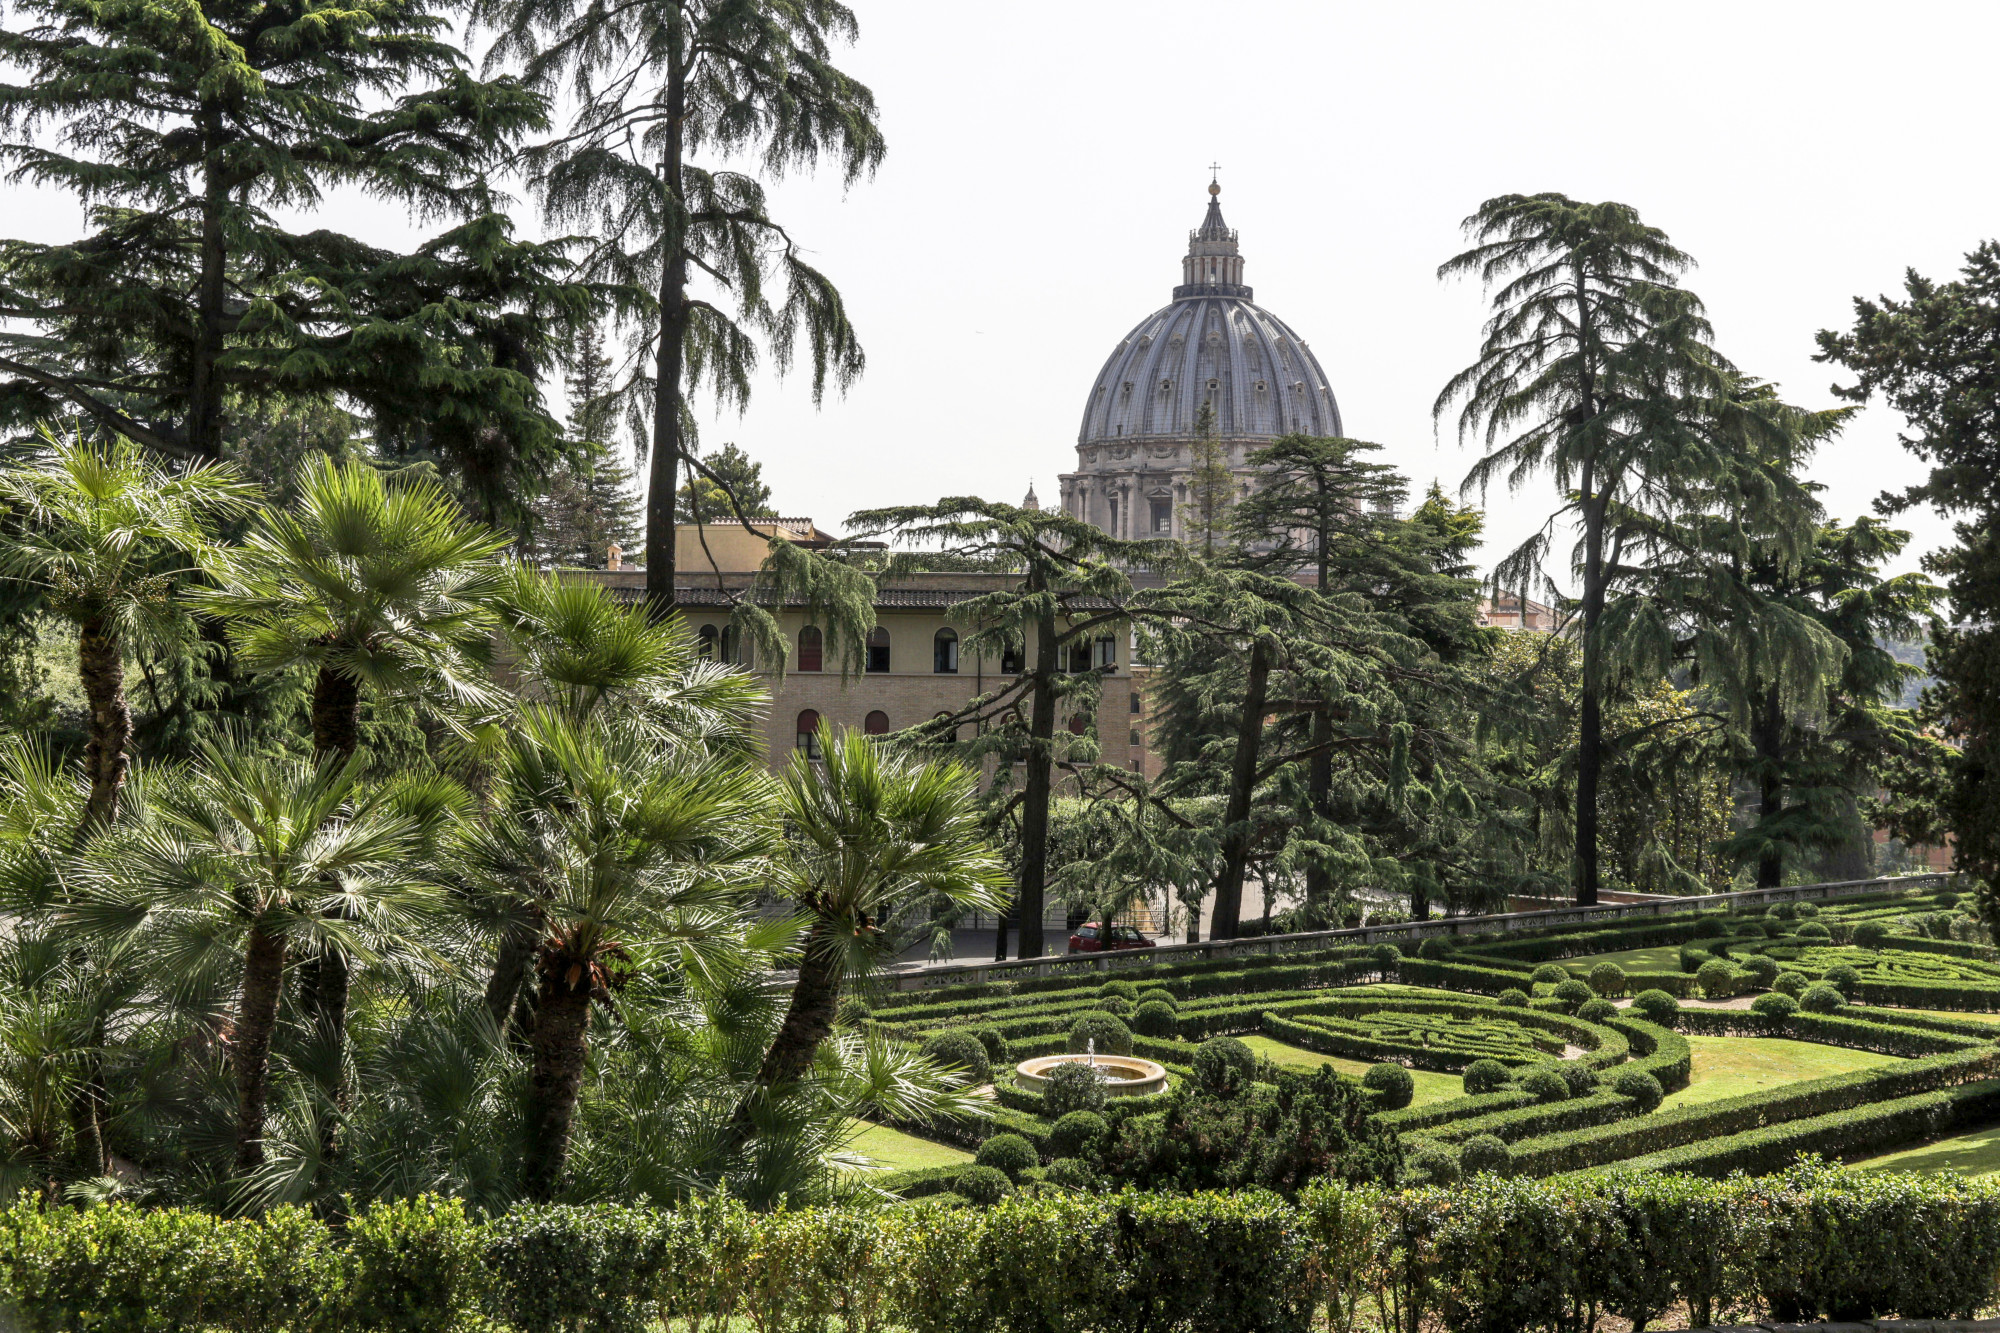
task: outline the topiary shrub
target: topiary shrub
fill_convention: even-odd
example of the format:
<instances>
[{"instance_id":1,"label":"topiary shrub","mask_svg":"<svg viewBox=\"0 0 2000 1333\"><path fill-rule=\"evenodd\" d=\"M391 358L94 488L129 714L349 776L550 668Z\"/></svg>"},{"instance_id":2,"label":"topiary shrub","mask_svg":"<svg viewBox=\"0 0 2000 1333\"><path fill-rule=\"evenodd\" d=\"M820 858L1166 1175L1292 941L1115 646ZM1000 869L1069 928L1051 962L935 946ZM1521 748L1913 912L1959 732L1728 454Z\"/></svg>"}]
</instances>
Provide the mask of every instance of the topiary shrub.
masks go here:
<instances>
[{"instance_id":1,"label":"topiary shrub","mask_svg":"<svg viewBox=\"0 0 2000 1333\"><path fill-rule=\"evenodd\" d=\"M920 1053L941 1066L954 1066L964 1071L974 1086L990 1082L992 1074L990 1056L978 1037L968 1030L955 1029L936 1034L926 1039L920 1047Z\"/></svg>"},{"instance_id":2,"label":"topiary shrub","mask_svg":"<svg viewBox=\"0 0 2000 1333\"><path fill-rule=\"evenodd\" d=\"M1627 974L1622 967L1614 963L1605 962L1596 965L1588 972L1588 983L1596 995L1615 998L1625 996L1628 984Z\"/></svg>"},{"instance_id":3,"label":"topiary shrub","mask_svg":"<svg viewBox=\"0 0 2000 1333\"><path fill-rule=\"evenodd\" d=\"M1792 969L1781 970L1771 988L1781 993L1797 998L1804 993L1811 983L1809 978L1803 973Z\"/></svg>"},{"instance_id":4,"label":"topiary shrub","mask_svg":"<svg viewBox=\"0 0 2000 1333\"><path fill-rule=\"evenodd\" d=\"M975 1030L973 1034L986 1050L990 1064L996 1068L1004 1067L1010 1054L1009 1044L1006 1039L995 1027L984 1027Z\"/></svg>"},{"instance_id":5,"label":"topiary shrub","mask_svg":"<svg viewBox=\"0 0 2000 1333\"><path fill-rule=\"evenodd\" d=\"M1019 1183L1022 1173L1039 1165L1039 1158L1034 1148L1025 1137L1012 1133L1000 1133L987 1138L980 1146L975 1156L977 1165L993 1167L1003 1172L1012 1183Z\"/></svg>"},{"instance_id":6,"label":"topiary shrub","mask_svg":"<svg viewBox=\"0 0 2000 1333\"><path fill-rule=\"evenodd\" d=\"M1627 1069L1616 1075L1612 1082L1613 1091L1634 1101L1640 1113L1649 1113L1660 1105L1665 1095L1662 1086L1654 1075L1643 1070Z\"/></svg>"},{"instance_id":7,"label":"topiary shrub","mask_svg":"<svg viewBox=\"0 0 2000 1333\"><path fill-rule=\"evenodd\" d=\"M1798 926L1796 934L1799 939L1806 940L1828 941L1831 937L1830 928L1824 923L1817 921L1805 921Z\"/></svg>"},{"instance_id":8,"label":"topiary shrub","mask_svg":"<svg viewBox=\"0 0 2000 1333\"><path fill-rule=\"evenodd\" d=\"M1881 948L1889 933L1887 926L1878 921L1865 921L1855 925L1853 933L1853 943L1859 947L1871 949Z\"/></svg>"},{"instance_id":9,"label":"topiary shrub","mask_svg":"<svg viewBox=\"0 0 2000 1333\"><path fill-rule=\"evenodd\" d=\"M1061 1116L1051 1127L1048 1140L1051 1153L1057 1158L1092 1159L1099 1153L1107 1139L1109 1132L1107 1123L1101 1115L1090 1111L1074 1111Z\"/></svg>"},{"instance_id":10,"label":"topiary shrub","mask_svg":"<svg viewBox=\"0 0 2000 1333\"><path fill-rule=\"evenodd\" d=\"M1129 1055L1132 1051L1132 1032L1117 1016L1101 1012L1085 1013L1072 1022L1068 1032L1067 1049L1070 1053L1084 1053L1093 1041L1095 1053Z\"/></svg>"},{"instance_id":11,"label":"topiary shrub","mask_svg":"<svg viewBox=\"0 0 2000 1333\"><path fill-rule=\"evenodd\" d=\"M1556 985L1552 993L1553 998L1568 1012L1574 1013L1580 1006L1595 997L1593 990L1587 983L1578 979L1572 978Z\"/></svg>"},{"instance_id":12,"label":"topiary shrub","mask_svg":"<svg viewBox=\"0 0 2000 1333\"><path fill-rule=\"evenodd\" d=\"M1723 959L1713 959L1701 967L1695 975L1697 985L1706 999L1715 1000L1726 998L1735 991L1738 981L1736 969Z\"/></svg>"},{"instance_id":13,"label":"topiary shrub","mask_svg":"<svg viewBox=\"0 0 2000 1333\"><path fill-rule=\"evenodd\" d=\"M1526 992L1518 988L1510 987L1502 991L1497 998L1498 1004L1505 1007L1528 1007L1530 1003L1530 996Z\"/></svg>"},{"instance_id":14,"label":"topiary shrub","mask_svg":"<svg viewBox=\"0 0 2000 1333\"><path fill-rule=\"evenodd\" d=\"M1178 1033L1178 1015L1174 1007L1154 999L1140 1004L1132 1019L1131 1026L1134 1032L1143 1036L1166 1039L1173 1039Z\"/></svg>"},{"instance_id":15,"label":"topiary shrub","mask_svg":"<svg viewBox=\"0 0 2000 1333\"><path fill-rule=\"evenodd\" d=\"M1560 1061L1553 1066L1568 1087L1571 1098L1588 1096L1598 1088L1600 1081L1599 1073L1580 1061Z\"/></svg>"},{"instance_id":16,"label":"topiary shrub","mask_svg":"<svg viewBox=\"0 0 2000 1333\"><path fill-rule=\"evenodd\" d=\"M1379 974L1386 975L1394 974L1402 959L1402 953L1395 944L1383 943L1372 947L1368 953Z\"/></svg>"},{"instance_id":17,"label":"topiary shrub","mask_svg":"<svg viewBox=\"0 0 2000 1333\"><path fill-rule=\"evenodd\" d=\"M1797 1013L1800 1007L1799 1002L1790 996L1779 992L1769 992L1756 997L1751 1004L1752 1011L1765 1017L1782 1020L1790 1017Z\"/></svg>"},{"instance_id":18,"label":"topiary shrub","mask_svg":"<svg viewBox=\"0 0 2000 1333\"><path fill-rule=\"evenodd\" d=\"M1568 1083L1557 1069L1547 1064L1540 1064L1519 1075L1518 1086L1539 1102L1548 1103L1567 1100L1570 1096Z\"/></svg>"},{"instance_id":19,"label":"topiary shrub","mask_svg":"<svg viewBox=\"0 0 2000 1333\"><path fill-rule=\"evenodd\" d=\"M1936 894L1933 900L1940 909L1949 910L1958 906L1961 900L1960 894L1947 890Z\"/></svg>"},{"instance_id":20,"label":"topiary shrub","mask_svg":"<svg viewBox=\"0 0 2000 1333\"><path fill-rule=\"evenodd\" d=\"M1121 1019L1130 1013L1133 1007L1133 1002L1119 996L1107 996L1099 999L1096 1006L1097 1011L1110 1014Z\"/></svg>"},{"instance_id":21,"label":"topiary shrub","mask_svg":"<svg viewBox=\"0 0 2000 1333\"><path fill-rule=\"evenodd\" d=\"M1741 972L1750 977L1761 987L1768 988L1776 978L1780 970L1779 961L1766 955L1751 955L1742 959L1739 965Z\"/></svg>"},{"instance_id":22,"label":"topiary shrub","mask_svg":"<svg viewBox=\"0 0 2000 1333\"><path fill-rule=\"evenodd\" d=\"M1691 935L1699 939L1713 939L1727 936L1731 932L1728 922L1720 917L1706 917L1696 922Z\"/></svg>"},{"instance_id":23,"label":"topiary shrub","mask_svg":"<svg viewBox=\"0 0 2000 1333\"><path fill-rule=\"evenodd\" d=\"M1408 1069L1393 1063L1379 1063L1370 1067L1362 1077L1362 1085L1373 1094L1379 1107L1388 1110L1402 1109L1410 1104L1414 1095L1414 1080Z\"/></svg>"},{"instance_id":24,"label":"topiary shrub","mask_svg":"<svg viewBox=\"0 0 2000 1333\"><path fill-rule=\"evenodd\" d=\"M1767 912L1770 916L1779 920L1789 921L1795 919L1797 915L1797 907L1795 903L1790 901L1783 901L1770 906Z\"/></svg>"},{"instance_id":25,"label":"topiary shrub","mask_svg":"<svg viewBox=\"0 0 2000 1333\"><path fill-rule=\"evenodd\" d=\"M1096 994L1100 998L1117 998L1129 1001L1136 1001L1138 997L1138 984L1130 980L1119 979L1103 982L1097 988Z\"/></svg>"},{"instance_id":26,"label":"topiary shrub","mask_svg":"<svg viewBox=\"0 0 2000 1333\"><path fill-rule=\"evenodd\" d=\"M1233 1037L1212 1037L1198 1047L1191 1063L1196 1082L1204 1089L1218 1096L1231 1097L1248 1087L1254 1078L1257 1058L1245 1044Z\"/></svg>"},{"instance_id":27,"label":"topiary shrub","mask_svg":"<svg viewBox=\"0 0 2000 1333\"><path fill-rule=\"evenodd\" d=\"M1576 1012L1576 1016L1586 1022L1602 1023L1616 1017L1619 1011L1617 1006L1607 999L1593 998L1579 1006Z\"/></svg>"},{"instance_id":28,"label":"topiary shrub","mask_svg":"<svg viewBox=\"0 0 2000 1333\"><path fill-rule=\"evenodd\" d=\"M1494 1135L1480 1134L1468 1138L1461 1147L1458 1161L1465 1174L1488 1173L1504 1175L1512 1169L1512 1153L1507 1144Z\"/></svg>"},{"instance_id":29,"label":"topiary shrub","mask_svg":"<svg viewBox=\"0 0 2000 1333\"><path fill-rule=\"evenodd\" d=\"M1049 1119L1058 1120L1071 1113L1079 1111L1098 1112L1102 1110L1109 1096L1104 1080L1082 1063L1070 1063L1057 1066L1049 1071L1042 1089L1043 1113Z\"/></svg>"},{"instance_id":30,"label":"topiary shrub","mask_svg":"<svg viewBox=\"0 0 2000 1333\"><path fill-rule=\"evenodd\" d=\"M1571 979L1570 973L1560 965L1552 963L1545 963L1535 969L1531 976L1533 983L1555 985Z\"/></svg>"},{"instance_id":31,"label":"topiary shrub","mask_svg":"<svg viewBox=\"0 0 2000 1333\"><path fill-rule=\"evenodd\" d=\"M1667 992L1656 989L1647 989L1634 997L1632 1008L1647 1021L1664 1026L1671 1026L1681 1010L1678 999Z\"/></svg>"},{"instance_id":32,"label":"topiary shrub","mask_svg":"<svg viewBox=\"0 0 2000 1333\"><path fill-rule=\"evenodd\" d=\"M1480 1095L1497 1091L1507 1086L1512 1081L1512 1074L1506 1066L1494 1059L1484 1058L1475 1060L1464 1069L1461 1077L1466 1095Z\"/></svg>"},{"instance_id":33,"label":"topiary shrub","mask_svg":"<svg viewBox=\"0 0 2000 1333\"><path fill-rule=\"evenodd\" d=\"M1690 946L1684 946L1679 950L1678 959L1679 970L1685 973L1694 975L1702 965L1712 960L1713 955L1706 950Z\"/></svg>"},{"instance_id":34,"label":"topiary shrub","mask_svg":"<svg viewBox=\"0 0 2000 1333\"><path fill-rule=\"evenodd\" d=\"M1816 917L1820 914L1821 908L1816 902L1802 901L1796 904L1797 915L1802 920Z\"/></svg>"},{"instance_id":35,"label":"topiary shrub","mask_svg":"<svg viewBox=\"0 0 2000 1333\"><path fill-rule=\"evenodd\" d=\"M974 1165L960 1171L956 1180L956 1192L976 1206L993 1206L1012 1191L1013 1185L1004 1172L992 1166Z\"/></svg>"},{"instance_id":36,"label":"topiary shrub","mask_svg":"<svg viewBox=\"0 0 2000 1333\"><path fill-rule=\"evenodd\" d=\"M1846 999L1851 1001L1857 994L1861 979L1858 971L1849 964L1837 964L1824 970L1822 980L1836 989Z\"/></svg>"},{"instance_id":37,"label":"topiary shrub","mask_svg":"<svg viewBox=\"0 0 2000 1333\"><path fill-rule=\"evenodd\" d=\"M1044 1172L1044 1183L1056 1188L1085 1193L1096 1192L1102 1182L1095 1170L1088 1162L1074 1158L1060 1157L1051 1162Z\"/></svg>"},{"instance_id":38,"label":"topiary shrub","mask_svg":"<svg viewBox=\"0 0 2000 1333\"><path fill-rule=\"evenodd\" d=\"M1425 938L1420 943L1417 951L1420 958L1435 960L1441 960L1449 957L1456 951L1457 945L1455 940L1449 936L1438 935Z\"/></svg>"},{"instance_id":39,"label":"topiary shrub","mask_svg":"<svg viewBox=\"0 0 2000 1333\"><path fill-rule=\"evenodd\" d=\"M1178 1012L1179 1001L1172 991L1163 986L1154 986L1140 992L1135 1001L1141 1007L1149 1003L1162 1003Z\"/></svg>"},{"instance_id":40,"label":"topiary shrub","mask_svg":"<svg viewBox=\"0 0 2000 1333\"><path fill-rule=\"evenodd\" d=\"M1414 1186L1446 1186L1458 1183L1462 1177L1461 1160L1442 1145L1430 1141L1415 1140L1406 1147L1404 1160L1405 1174L1403 1183Z\"/></svg>"},{"instance_id":41,"label":"topiary shrub","mask_svg":"<svg viewBox=\"0 0 2000 1333\"><path fill-rule=\"evenodd\" d=\"M1740 933L1746 937L1759 937L1770 938L1782 936L1789 927L1785 923L1773 920L1753 919L1744 919L1740 924L1741 928Z\"/></svg>"},{"instance_id":42,"label":"topiary shrub","mask_svg":"<svg viewBox=\"0 0 2000 1333\"><path fill-rule=\"evenodd\" d=\"M1809 986L1799 998L1800 1007L1808 1012L1823 1014L1835 1014L1846 1005L1846 999L1834 986L1821 982Z\"/></svg>"}]
</instances>

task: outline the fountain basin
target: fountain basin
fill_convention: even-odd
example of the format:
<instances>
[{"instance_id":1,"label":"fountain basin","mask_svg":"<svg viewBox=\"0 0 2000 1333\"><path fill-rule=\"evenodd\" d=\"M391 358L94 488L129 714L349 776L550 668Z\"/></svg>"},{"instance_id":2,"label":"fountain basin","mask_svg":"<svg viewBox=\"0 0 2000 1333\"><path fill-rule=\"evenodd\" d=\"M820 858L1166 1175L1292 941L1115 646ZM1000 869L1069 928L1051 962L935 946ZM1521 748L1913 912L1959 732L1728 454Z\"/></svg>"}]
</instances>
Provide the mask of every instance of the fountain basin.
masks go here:
<instances>
[{"instance_id":1,"label":"fountain basin","mask_svg":"<svg viewBox=\"0 0 2000 1333\"><path fill-rule=\"evenodd\" d=\"M1029 1059L1016 1065L1016 1082L1027 1091L1040 1093L1050 1071L1062 1064L1090 1064L1103 1079L1109 1096L1136 1096L1164 1091L1168 1081L1167 1071L1157 1063L1136 1057L1071 1053Z\"/></svg>"}]
</instances>

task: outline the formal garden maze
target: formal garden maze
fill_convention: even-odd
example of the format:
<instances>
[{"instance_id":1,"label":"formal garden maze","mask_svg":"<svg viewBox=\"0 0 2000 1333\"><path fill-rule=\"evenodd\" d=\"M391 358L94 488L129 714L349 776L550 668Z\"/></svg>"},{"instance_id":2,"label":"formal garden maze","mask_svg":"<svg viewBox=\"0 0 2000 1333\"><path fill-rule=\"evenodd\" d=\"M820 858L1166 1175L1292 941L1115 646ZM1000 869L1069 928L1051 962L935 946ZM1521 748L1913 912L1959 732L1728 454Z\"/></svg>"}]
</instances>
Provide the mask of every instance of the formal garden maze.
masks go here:
<instances>
[{"instance_id":1,"label":"formal garden maze","mask_svg":"<svg viewBox=\"0 0 2000 1333\"><path fill-rule=\"evenodd\" d=\"M1841 902L1790 902L1520 934L1431 937L1411 951L1393 943L1188 963L1123 962L1115 975L1048 977L852 1000L843 1018L918 1043L992 1091L991 1119L971 1125L875 1127L880 1186L910 1196L999 1189L1035 1177L1088 1186L1189 1088L1260 1084L1292 1088L1331 1078L1394 1136L1410 1179L1448 1182L1482 1171L1541 1178L1579 1172L1670 1170L1714 1177L1781 1170L1808 1153L1888 1169L1999 1170L2000 1079L2000 955L1951 894L1878 892ZM1031 1088L1015 1081L1015 1064L1035 1057L1085 1052L1157 1063L1170 1077L1166 1092L1119 1098L1086 1073Z\"/></svg>"}]
</instances>

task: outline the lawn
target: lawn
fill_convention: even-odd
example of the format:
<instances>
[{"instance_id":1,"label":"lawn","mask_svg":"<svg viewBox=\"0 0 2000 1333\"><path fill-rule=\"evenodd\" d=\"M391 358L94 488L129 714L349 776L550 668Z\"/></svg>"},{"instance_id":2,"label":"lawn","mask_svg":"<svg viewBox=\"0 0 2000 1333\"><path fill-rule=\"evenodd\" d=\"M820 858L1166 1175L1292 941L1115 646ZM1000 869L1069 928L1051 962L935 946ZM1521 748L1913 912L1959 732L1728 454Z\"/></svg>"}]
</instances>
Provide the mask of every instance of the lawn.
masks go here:
<instances>
[{"instance_id":1,"label":"lawn","mask_svg":"<svg viewBox=\"0 0 2000 1333\"><path fill-rule=\"evenodd\" d=\"M1324 1064L1332 1065L1339 1073L1360 1077L1370 1066L1365 1062L1324 1055L1277 1041L1261 1034L1240 1038L1255 1054L1268 1059L1281 1068L1309 1072ZM1465 1095L1459 1075L1413 1070L1414 1090L1413 1105L1422 1105Z\"/></svg>"},{"instance_id":2,"label":"lawn","mask_svg":"<svg viewBox=\"0 0 2000 1333\"><path fill-rule=\"evenodd\" d=\"M1866 1171L1910 1171L1927 1173L1953 1169L1972 1177L2000 1173L2000 1125L1971 1132L1856 1163L1858 1169Z\"/></svg>"},{"instance_id":3,"label":"lawn","mask_svg":"<svg viewBox=\"0 0 2000 1333\"><path fill-rule=\"evenodd\" d=\"M1630 972L1661 973L1679 972L1679 945L1668 945L1626 950L1619 952L1564 959L1560 964L1582 975L1597 964L1608 962L1615 964Z\"/></svg>"},{"instance_id":4,"label":"lawn","mask_svg":"<svg viewBox=\"0 0 2000 1333\"><path fill-rule=\"evenodd\" d=\"M850 1151L866 1154L880 1166L890 1170L954 1165L973 1161L972 1153L917 1137L882 1125L864 1124L847 1146Z\"/></svg>"},{"instance_id":5,"label":"lawn","mask_svg":"<svg viewBox=\"0 0 2000 1333\"><path fill-rule=\"evenodd\" d=\"M1755 1037L1734 1038L1693 1035L1687 1038L1691 1048L1692 1076L1688 1087L1667 1097L1663 1109L1673 1109L1754 1092L1789 1083L1840 1074L1891 1063L1900 1057L1787 1039Z\"/></svg>"},{"instance_id":6,"label":"lawn","mask_svg":"<svg viewBox=\"0 0 2000 1333\"><path fill-rule=\"evenodd\" d=\"M1880 1010L1886 1016L1896 1013L1906 1013L1936 1018L1965 1020L1991 1024L2000 1024L2000 1012L1927 1010L1919 1009L1897 1009L1884 1006Z\"/></svg>"}]
</instances>

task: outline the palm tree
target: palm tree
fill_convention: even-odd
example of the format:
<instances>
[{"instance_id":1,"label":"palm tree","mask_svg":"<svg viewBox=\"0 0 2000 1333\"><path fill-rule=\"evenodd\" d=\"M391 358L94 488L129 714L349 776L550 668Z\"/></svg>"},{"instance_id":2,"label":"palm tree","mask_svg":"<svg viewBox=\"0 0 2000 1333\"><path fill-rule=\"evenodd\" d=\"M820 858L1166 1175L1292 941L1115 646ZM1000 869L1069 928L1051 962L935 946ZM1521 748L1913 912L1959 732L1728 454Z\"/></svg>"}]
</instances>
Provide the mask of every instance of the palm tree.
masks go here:
<instances>
[{"instance_id":1,"label":"palm tree","mask_svg":"<svg viewBox=\"0 0 2000 1333\"><path fill-rule=\"evenodd\" d=\"M0 472L0 502L16 507L19 519L0 536L0 575L38 589L48 610L76 627L80 678L91 716L84 763L90 786L79 835L110 824L128 771L132 720L124 688L123 652L133 637L168 637L176 617L175 581L192 571L190 558L209 552L214 523L249 509L257 491L226 465L165 465L122 436L103 441L64 440L44 431L36 451L19 465Z\"/></svg>"},{"instance_id":2,"label":"palm tree","mask_svg":"<svg viewBox=\"0 0 2000 1333\"><path fill-rule=\"evenodd\" d=\"M955 910L998 910L1008 881L1005 865L981 837L974 772L954 763L929 763L884 748L857 732L825 735L820 762L797 750L783 779L780 803L787 823L786 853L778 862L777 885L800 908L808 923L788 1010L732 1123L741 1139L751 1135L761 1100L804 1079L832 1029L844 984L885 963L890 925L910 909L942 897Z\"/></svg>"},{"instance_id":3,"label":"palm tree","mask_svg":"<svg viewBox=\"0 0 2000 1333\"><path fill-rule=\"evenodd\" d=\"M750 912L750 894L774 840L769 820L769 781L756 766L736 756L691 754L664 764L652 729L616 719L582 718L534 704L525 709L500 765L500 812L467 822L460 864L477 891L494 898L515 897L536 923L535 996L526 1105L525 1189L531 1199L546 1200L558 1193L565 1175L577 1102L588 1058L592 1005L609 1005L626 977L665 968L705 973L746 967L775 943L775 925L758 926Z\"/></svg>"},{"instance_id":4,"label":"palm tree","mask_svg":"<svg viewBox=\"0 0 2000 1333\"><path fill-rule=\"evenodd\" d=\"M146 816L119 844L116 860L93 873L64 919L77 932L124 941L149 961L165 1001L227 981L236 995L225 1042L236 1091L233 1162L237 1173L251 1173L263 1163L271 1054L288 967L300 958L330 952L369 960L400 949L423 919L436 911L437 893L409 874L408 865L420 843L421 824L383 792L364 794L358 788L360 763L275 758L244 749L211 746L194 772L155 795Z\"/></svg>"}]
</instances>

